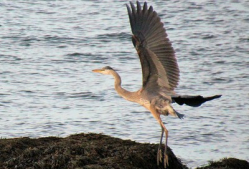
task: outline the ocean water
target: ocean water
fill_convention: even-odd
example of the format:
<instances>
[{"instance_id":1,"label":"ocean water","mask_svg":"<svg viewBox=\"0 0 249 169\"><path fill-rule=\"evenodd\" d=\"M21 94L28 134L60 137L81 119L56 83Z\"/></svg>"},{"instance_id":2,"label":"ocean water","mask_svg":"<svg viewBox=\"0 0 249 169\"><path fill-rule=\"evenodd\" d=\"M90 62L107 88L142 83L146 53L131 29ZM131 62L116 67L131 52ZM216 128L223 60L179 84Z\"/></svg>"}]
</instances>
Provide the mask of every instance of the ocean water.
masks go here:
<instances>
[{"instance_id":1,"label":"ocean water","mask_svg":"<svg viewBox=\"0 0 249 169\"><path fill-rule=\"evenodd\" d=\"M1 12L0 20L0 138L58 136L62 137L81 132L92 132L101 133L125 139L130 139L140 142L158 143L160 136L160 127L149 112L139 105L122 99L117 94L114 89L112 77L92 73L91 69L100 68L108 65L117 70L121 77L123 87L132 91L138 90L142 84L141 69L139 60L131 41L131 32L125 5L128 1L107 0L41 1L0 1L0 8ZM205 164L208 160L217 160L224 157L234 157L249 160L249 34L249 1L244 0L208 0L170 1L156 0L147 4L152 5L160 16L175 50L180 70L180 82L176 92L180 94L202 95L206 96L220 94L224 95L219 99L208 102L197 108L173 105L178 112L185 114L185 118L181 120L173 117L161 117L169 131L169 145L177 156L188 166L193 167Z\"/></svg>"}]
</instances>

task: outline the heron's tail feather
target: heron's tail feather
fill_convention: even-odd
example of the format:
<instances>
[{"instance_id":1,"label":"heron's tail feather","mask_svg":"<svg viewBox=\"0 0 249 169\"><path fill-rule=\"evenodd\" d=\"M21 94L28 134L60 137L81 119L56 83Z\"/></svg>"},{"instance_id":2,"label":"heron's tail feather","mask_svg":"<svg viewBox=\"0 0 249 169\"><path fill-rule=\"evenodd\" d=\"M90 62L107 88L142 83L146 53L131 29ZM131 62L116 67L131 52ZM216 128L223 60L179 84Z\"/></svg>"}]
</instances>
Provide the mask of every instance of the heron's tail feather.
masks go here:
<instances>
[{"instance_id":1,"label":"heron's tail feather","mask_svg":"<svg viewBox=\"0 0 249 169\"><path fill-rule=\"evenodd\" d=\"M175 110L174 110L176 115L177 115L178 118L183 119L184 117L184 115L180 113Z\"/></svg>"},{"instance_id":2,"label":"heron's tail feather","mask_svg":"<svg viewBox=\"0 0 249 169\"><path fill-rule=\"evenodd\" d=\"M178 112L170 105L168 105L166 111L167 113L171 114L171 115L179 118L182 119L184 118L184 115Z\"/></svg>"}]
</instances>

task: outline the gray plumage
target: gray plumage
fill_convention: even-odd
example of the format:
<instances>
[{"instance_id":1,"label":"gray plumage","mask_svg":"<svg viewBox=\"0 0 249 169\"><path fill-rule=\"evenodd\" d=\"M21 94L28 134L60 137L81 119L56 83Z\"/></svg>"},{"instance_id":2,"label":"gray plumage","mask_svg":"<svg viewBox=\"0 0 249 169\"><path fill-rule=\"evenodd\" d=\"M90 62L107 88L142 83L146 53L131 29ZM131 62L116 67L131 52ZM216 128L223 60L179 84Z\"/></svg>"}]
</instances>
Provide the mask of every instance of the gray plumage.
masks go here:
<instances>
[{"instance_id":1,"label":"gray plumage","mask_svg":"<svg viewBox=\"0 0 249 169\"><path fill-rule=\"evenodd\" d=\"M168 136L168 132L159 115L171 115L181 119L185 116L177 112L171 105L171 103L177 103L180 105L184 104L195 107L200 106L202 103L221 97L221 95L217 95L209 97L197 96L190 96L186 95L182 96L175 93L174 90L177 87L179 79L179 70L174 50L168 38L162 22L156 12L154 11L151 5L148 9L146 1L144 4L142 9L139 2L137 0L137 9L131 1L130 6L126 4L127 8L132 32L132 41L134 46L137 51L141 63L142 71L142 87L140 90L133 92L128 91L121 87L121 79L118 73L112 68L108 66L101 69L95 69L94 72L96 72L113 76L115 80L114 87L118 94L127 100L138 103L148 109L161 126L162 131L157 156L157 164L161 163L163 156L164 167L168 166L167 144ZM165 133L165 143L164 156L162 155L161 150L162 138Z\"/></svg>"},{"instance_id":2,"label":"gray plumage","mask_svg":"<svg viewBox=\"0 0 249 169\"><path fill-rule=\"evenodd\" d=\"M142 10L139 2L137 2L137 11L135 8L134 4L130 1L131 8L126 4L130 21L131 29L133 34L132 39L133 44L137 51L141 62L143 77L143 88L149 88L156 89L161 86L161 87L165 87L170 90L172 90L177 86L179 79L179 70L177 62L175 56L175 52L167 36L166 32L160 19L156 12L153 9L151 5L149 9L147 9L147 3L145 2Z\"/></svg>"}]
</instances>

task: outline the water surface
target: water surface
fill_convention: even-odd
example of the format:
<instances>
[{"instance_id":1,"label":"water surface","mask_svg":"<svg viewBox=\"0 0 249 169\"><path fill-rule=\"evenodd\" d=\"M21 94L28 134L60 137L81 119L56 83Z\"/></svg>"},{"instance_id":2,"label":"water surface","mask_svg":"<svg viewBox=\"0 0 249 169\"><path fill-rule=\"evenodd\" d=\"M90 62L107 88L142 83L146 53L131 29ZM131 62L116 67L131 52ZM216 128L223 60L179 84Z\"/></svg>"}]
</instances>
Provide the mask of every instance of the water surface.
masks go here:
<instances>
[{"instance_id":1,"label":"water surface","mask_svg":"<svg viewBox=\"0 0 249 169\"><path fill-rule=\"evenodd\" d=\"M107 0L99 1L76 0L71 2L63 1L6 1L0 3L0 46L0 136L5 138L22 137L67 136L71 134L83 132L91 132L102 133L125 139L131 139L140 142L159 143L160 127L149 112L139 105L124 100L117 95L114 89L112 77L91 73L92 69L110 65L119 72L123 80L123 87L132 91L138 90L142 85L140 64L135 50L131 42L131 33L126 9L125 2ZM173 117L161 117L169 130L169 145L177 156L181 158L187 165L191 167L203 164L209 160L215 160L225 157L234 157L249 160L249 104L249 48L249 1L234 0L230 1L221 0L215 1L208 0L196 1L167 1L157 0L149 3L159 14L175 49L181 73L180 82L176 91L181 94L208 95L223 94L222 98L205 104L197 108L174 105L176 110L186 115L185 119L181 120Z\"/></svg>"}]
</instances>

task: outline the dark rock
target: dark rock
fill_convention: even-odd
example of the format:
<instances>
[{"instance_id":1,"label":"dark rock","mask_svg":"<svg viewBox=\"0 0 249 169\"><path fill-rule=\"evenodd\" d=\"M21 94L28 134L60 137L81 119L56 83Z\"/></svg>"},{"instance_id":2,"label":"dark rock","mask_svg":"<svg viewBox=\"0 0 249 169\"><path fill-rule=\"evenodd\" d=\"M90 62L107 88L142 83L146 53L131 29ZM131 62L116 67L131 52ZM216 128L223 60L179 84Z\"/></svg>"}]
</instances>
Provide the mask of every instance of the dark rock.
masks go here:
<instances>
[{"instance_id":1,"label":"dark rock","mask_svg":"<svg viewBox=\"0 0 249 169\"><path fill-rule=\"evenodd\" d=\"M240 160L235 158L225 158L219 161L213 162L212 160L208 166L197 168L198 169L249 169L249 164L248 162L244 160Z\"/></svg>"},{"instance_id":2,"label":"dark rock","mask_svg":"<svg viewBox=\"0 0 249 169\"><path fill-rule=\"evenodd\" d=\"M0 139L0 167L6 169L12 168L21 169L27 168L34 169L44 168L59 169L72 169L76 168L93 169L163 169L163 165L157 166L156 161L156 157L158 145L156 144L137 143L130 140L124 140L100 134L76 134L65 138L51 137L47 137L35 139L27 138ZM232 159L224 159L223 161L217 162L213 162L208 166L202 168L204 169L219 169L236 169L249 169L248 162L242 160ZM169 165L167 169L187 169L174 154L168 146Z\"/></svg>"}]
</instances>

